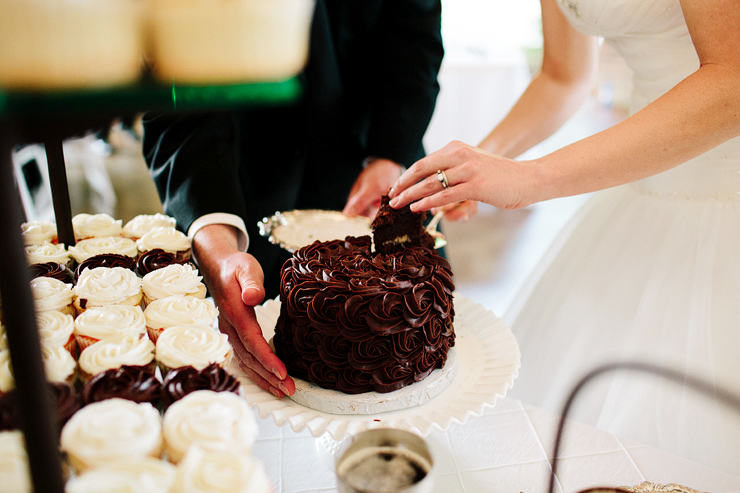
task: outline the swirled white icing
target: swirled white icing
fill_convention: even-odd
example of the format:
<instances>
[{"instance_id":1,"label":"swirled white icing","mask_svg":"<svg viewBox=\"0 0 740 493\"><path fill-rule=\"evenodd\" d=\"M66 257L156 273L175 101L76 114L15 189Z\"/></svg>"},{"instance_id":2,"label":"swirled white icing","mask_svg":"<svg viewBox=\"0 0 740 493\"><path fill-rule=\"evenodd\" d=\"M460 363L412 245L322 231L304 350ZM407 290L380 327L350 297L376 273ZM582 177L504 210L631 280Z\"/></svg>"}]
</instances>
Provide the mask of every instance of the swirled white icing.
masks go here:
<instances>
[{"instance_id":1,"label":"swirled white icing","mask_svg":"<svg viewBox=\"0 0 740 493\"><path fill-rule=\"evenodd\" d=\"M74 318L69 314L56 311L48 311L44 312L39 312L36 317L40 340L44 345L55 347L62 347L67 344L74 331Z\"/></svg>"},{"instance_id":2,"label":"swirled white icing","mask_svg":"<svg viewBox=\"0 0 740 493\"><path fill-rule=\"evenodd\" d=\"M120 236L105 236L90 238L78 241L75 246L70 246L68 250L71 256L80 263L93 256L101 254L119 254L134 258L138 255L138 250L134 241L128 238Z\"/></svg>"},{"instance_id":3,"label":"swirled white icing","mask_svg":"<svg viewBox=\"0 0 740 493\"><path fill-rule=\"evenodd\" d=\"M211 301L190 296L170 296L158 299L149 304L144 311L147 326L154 329L162 329L174 326L200 325L213 326L218 318L218 310Z\"/></svg>"},{"instance_id":4,"label":"swirled white icing","mask_svg":"<svg viewBox=\"0 0 740 493\"><path fill-rule=\"evenodd\" d=\"M184 366L191 366L200 370L211 364L215 363L224 367L228 364L232 349L227 336L210 326L198 325L174 326L168 328L158 337L155 352L157 361L169 368L176 368Z\"/></svg>"},{"instance_id":5,"label":"swirled white icing","mask_svg":"<svg viewBox=\"0 0 740 493\"><path fill-rule=\"evenodd\" d=\"M126 223L123 228L123 234L128 237L135 239L138 239L142 237L148 232L157 227L170 227L174 228L176 225L176 219L161 213L157 213L155 214L145 214L137 215Z\"/></svg>"},{"instance_id":6,"label":"swirled white icing","mask_svg":"<svg viewBox=\"0 0 740 493\"><path fill-rule=\"evenodd\" d=\"M270 493L272 489L271 484L262 464L258 461L245 454L236 454L229 451L220 451L206 450L195 444L189 448L183 459L178 465L175 483L175 490L181 493L215 493L219 492L230 493ZM220 471L217 476L213 471Z\"/></svg>"},{"instance_id":7,"label":"swirled white icing","mask_svg":"<svg viewBox=\"0 0 740 493\"><path fill-rule=\"evenodd\" d=\"M2 478L2 487L4 491L19 493L29 493L33 492L33 488L25 445L25 441L22 432L18 430L0 432L0 471L3 471Z\"/></svg>"},{"instance_id":8,"label":"swirled white icing","mask_svg":"<svg viewBox=\"0 0 740 493\"><path fill-rule=\"evenodd\" d=\"M242 397L230 392L216 392L209 390L200 390L191 393L171 405L164 414L163 427L165 446L169 459L176 464L181 460L190 446L196 444L206 450L224 451L234 454L249 454L257 436L258 430L255 418L247 403Z\"/></svg>"},{"instance_id":9,"label":"swirled white icing","mask_svg":"<svg viewBox=\"0 0 740 493\"><path fill-rule=\"evenodd\" d=\"M146 333L146 324L143 311L138 305L106 305L89 308L74 319L74 332L78 334L100 340L134 333L140 337Z\"/></svg>"},{"instance_id":10,"label":"swirled white icing","mask_svg":"<svg viewBox=\"0 0 740 493\"><path fill-rule=\"evenodd\" d=\"M81 239L97 237L114 236L119 236L123 234L122 225L122 220L117 220L107 214L102 213L94 214L81 213L72 218L72 222L74 233L76 239Z\"/></svg>"},{"instance_id":11,"label":"swirled white icing","mask_svg":"<svg viewBox=\"0 0 740 493\"><path fill-rule=\"evenodd\" d=\"M73 302L74 295L72 286L56 279L48 277L37 277L31 281L30 285L35 305L37 311L56 310L62 309L69 305Z\"/></svg>"},{"instance_id":12,"label":"swirled white icing","mask_svg":"<svg viewBox=\"0 0 740 493\"><path fill-rule=\"evenodd\" d=\"M13 389L15 385L10 356L10 352L7 348L0 350L0 393L4 393Z\"/></svg>"},{"instance_id":13,"label":"swirled white icing","mask_svg":"<svg viewBox=\"0 0 740 493\"><path fill-rule=\"evenodd\" d=\"M65 382L74 375L76 369L77 363L68 350L61 346L48 346L42 343L41 348L44 364L46 377L49 382Z\"/></svg>"},{"instance_id":14,"label":"swirled white icing","mask_svg":"<svg viewBox=\"0 0 740 493\"><path fill-rule=\"evenodd\" d=\"M40 244L46 242L52 242L57 239L57 232L56 223L49 221L29 221L21 224L21 231L25 245Z\"/></svg>"},{"instance_id":15,"label":"swirled white icing","mask_svg":"<svg viewBox=\"0 0 740 493\"><path fill-rule=\"evenodd\" d=\"M55 262L66 266L70 260L70 253L66 248L64 244L55 244L47 242L26 246L25 249L26 257L29 264L52 262Z\"/></svg>"},{"instance_id":16,"label":"swirled white icing","mask_svg":"<svg viewBox=\"0 0 740 493\"><path fill-rule=\"evenodd\" d=\"M121 303L127 299L140 294L142 281L133 271L120 267L98 267L90 269L85 269L79 277L73 291L78 298L85 301L85 307Z\"/></svg>"},{"instance_id":17,"label":"swirled white icing","mask_svg":"<svg viewBox=\"0 0 740 493\"><path fill-rule=\"evenodd\" d=\"M112 398L90 404L77 411L63 427L60 441L61 449L65 451L78 469L106 464L126 459L144 458L148 456L159 457L162 444L162 423L159 411L148 403L139 403L119 398Z\"/></svg>"},{"instance_id":18,"label":"swirled white icing","mask_svg":"<svg viewBox=\"0 0 740 493\"><path fill-rule=\"evenodd\" d=\"M111 337L97 342L84 349L79 356L78 363L81 371L91 376L98 374L109 369L118 368L124 365L143 366L147 365L154 360L154 345L148 338L133 334L115 338Z\"/></svg>"},{"instance_id":19,"label":"swirled white icing","mask_svg":"<svg viewBox=\"0 0 740 493\"><path fill-rule=\"evenodd\" d=\"M117 491L122 493L153 492L165 492L172 491L176 472L176 466L164 460L147 457L138 459L125 459L91 469L86 471L81 474L70 479L65 486L65 493L96 493L109 490L114 484Z\"/></svg>"},{"instance_id":20,"label":"swirled white icing","mask_svg":"<svg viewBox=\"0 0 740 493\"><path fill-rule=\"evenodd\" d=\"M194 267L188 264L172 264L151 272L144 276L143 281L143 291L145 296L150 300L154 300L174 295L197 295L202 292L204 286L202 282L202 278Z\"/></svg>"},{"instance_id":21,"label":"swirled white icing","mask_svg":"<svg viewBox=\"0 0 740 493\"><path fill-rule=\"evenodd\" d=\"M184 252L190 249L190 240L185 234L177 230L173 227L158 227L149 231L136 241L137 246L140 252L145 252L153 249L158 248L171 253Z\"/></svg>"}]
</instances>

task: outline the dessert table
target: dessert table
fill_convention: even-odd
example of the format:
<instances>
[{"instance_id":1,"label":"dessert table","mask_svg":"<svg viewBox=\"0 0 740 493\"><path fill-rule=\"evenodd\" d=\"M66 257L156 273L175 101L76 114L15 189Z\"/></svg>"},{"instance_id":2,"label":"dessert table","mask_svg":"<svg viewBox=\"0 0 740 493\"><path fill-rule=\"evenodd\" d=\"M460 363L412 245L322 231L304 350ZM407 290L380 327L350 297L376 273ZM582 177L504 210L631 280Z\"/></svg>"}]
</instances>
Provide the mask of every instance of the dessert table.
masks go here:
<instances>
[{"instance_id":1,"label":"dessert table","mask_svg":"<svg viewBox=\"0 0 740 493\"><path fill-rule=\"evenodd\" d=\"M552 453L559 417L516 400L504 398L487 408L481 416L471 418L463 425L452 425L444 432L433 430L426 438L434 457L434 492L539 493L548 491L551 470L549 459ZM554 491L571 493L598 486L623 486L634 487L649 482L661 485L677 484L703 492L721 493L740 492L740 478L580 423L569 421L565 429L558 466L558 482ZM277 493L336 492L336 480L332 466L332 438L325 434L316 438L307 430L296 433L287 425L277 426L271 416L258 419L260 433L252 454L263 462ZM654 491L672 491L656 487Z\"/></svg>"}]
</instances>

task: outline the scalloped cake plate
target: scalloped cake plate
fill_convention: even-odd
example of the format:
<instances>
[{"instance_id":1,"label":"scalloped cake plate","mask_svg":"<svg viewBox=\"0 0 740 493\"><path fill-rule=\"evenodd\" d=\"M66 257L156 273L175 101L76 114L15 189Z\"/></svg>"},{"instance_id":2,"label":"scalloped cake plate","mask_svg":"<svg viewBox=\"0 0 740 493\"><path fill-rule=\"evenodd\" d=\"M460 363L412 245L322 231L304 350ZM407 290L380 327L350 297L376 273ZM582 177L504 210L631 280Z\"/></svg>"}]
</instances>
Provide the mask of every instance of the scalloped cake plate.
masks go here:
<instances>
[{"instance_id":1,"label":"scalloped cake plate","mask_svg":"<svg viewBox=\"0 0 740 493\"><path fill-rule=\"evenodd\" d=\"M231 369L241 382L243 395L250 405L254 406L262 418L271 417L278 426L290 425L295 432L309 431L316 438L328 432L335 440L369 429L384 427L403 429L426 436L434 429L445 431L454 423L463 424L471 417L480 416L486 408L495 406L498 399L504 397L518 375L520 364L520 352L516 339L508 326L490 311L468 298L455 295L455 317L457 373L452 381L434 397L419 405L398 410L369 414L331 414L306 407L288 398L279 399L256 385L233 362ZM280 307L279 300L269 300L255 310L266 340L272 339ZM343 393L338 399L347 397Z\"/></svg>"},{"instance_id":2,"label":"scalloped cake plate","mask_svg":"<svg viewBox=\"0 0 740 493\"><path fill-rule=\"evenodd\" d=\"M261 235L268 238L270 242L292 252L317 240L324 241L343 239L348 236L358 237L372 234L371 223L373 219L362 216L349 217L338 211L318 210L307 209L282 212L277 212L272 216L264 219L258 223Z\"/></svg>"}]
</instances>

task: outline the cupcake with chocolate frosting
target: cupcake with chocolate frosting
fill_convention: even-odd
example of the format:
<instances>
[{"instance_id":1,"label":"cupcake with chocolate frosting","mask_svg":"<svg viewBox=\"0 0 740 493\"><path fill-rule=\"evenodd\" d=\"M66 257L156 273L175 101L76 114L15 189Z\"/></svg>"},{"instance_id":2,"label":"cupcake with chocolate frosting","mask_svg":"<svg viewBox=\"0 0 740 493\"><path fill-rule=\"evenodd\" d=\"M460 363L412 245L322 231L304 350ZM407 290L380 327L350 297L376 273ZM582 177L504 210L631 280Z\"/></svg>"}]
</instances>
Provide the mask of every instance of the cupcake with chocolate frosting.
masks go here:
<instances>
[{"instance_id":1,"label":"cupcake with chocolate frosting","mask_svg":"<svg viewBox=\"0 0 740 493\"><path fill-rule=\"evenodd\" d=\"M58 426L60 432L62 427L81 406L80 399L73 386L69 384L61 382L48 383L49 391L51 395L51 404L55 407ZM20 421L18 415L18 403L17 390L13 389L4 395L0 397L0 430L13 430L20 429Z\"/></svg>"},{"instance_id":2,"label":"cupcake with chocolate frosting","mask_svg":"<svg viewBox=\"0 0 740 493\"><path fill-rule=\"evenodd\" d=\"M90 269L98 267L105 267L110 268L117 267L121 267L135 272L136 266L136 260L132 257L125 255L110 253L104 253L95 255L86 259L79 264L75 272L77 277L86 269Z\"/></svg>"},{"instance_id":3,"label":"cupcake with chocolate frosting","mask_svg":"<svg viewBox=\"0 0 740 493\"><path fill-rule=\"evenodd\" d=\"M31 273L32 278L41 277L50 277L61 281L67 284L73 284L76 282L72 272L66 265L55 262L46 262L42 263L35 263L28 266Z\"/></svg>"},{"instance_id":4,"label":"cupcake with chocolate frosting","mask_svg":"<svg viewBox=\"0 0 740 493\"><path fill-rule=\"evenodd\" d=\"M199 370L189 366L172 369L163 380L162 387L162 397L164 404L168 406L195 391L202 390L209 390L217 392L226 392L239 393L240 384L236 378L222 367L214 363Z\"/></svg>"},{"instance_id":5,"label":"cupcake with chocolate frosting","mask_svg":"<svg viewBox=\"0 0 740 493\"><path fill-rule=\"evenodd\" d=\"M177 254L166 251L160 248L157 248L141 253L137 259L136 264L137 270L142 277L158 269L174 264L187 264L194 268L192 263L189 258L180 258Z\"/></svg>"},{"instance_id":6,"label":"cupcake with chocolate frosting","mask_svg":"<svg viewBox=\"0 0 740 493\"><path fill-rule=\"evenodd\" d=\"M86 405L106 399L118 397L136 402L147 402L157 406L161 395L161 384L155 375L155 369L151 366L142 366L122 365L121 367L110 369L96 375L86 382L82 390L82 400Z\"/></svg>"}]
</instances>

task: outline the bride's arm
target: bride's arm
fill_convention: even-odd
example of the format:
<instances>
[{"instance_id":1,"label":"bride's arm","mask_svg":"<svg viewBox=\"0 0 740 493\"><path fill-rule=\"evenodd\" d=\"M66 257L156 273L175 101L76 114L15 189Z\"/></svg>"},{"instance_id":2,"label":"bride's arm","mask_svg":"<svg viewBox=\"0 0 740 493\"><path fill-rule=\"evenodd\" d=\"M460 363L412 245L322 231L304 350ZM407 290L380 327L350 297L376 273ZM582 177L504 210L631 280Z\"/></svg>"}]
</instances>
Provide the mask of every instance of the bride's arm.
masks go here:
<instances>
[{"instance_id":1,"label":"bride's arm","mask_svg":"<svg viewBox=\"0 0 740 493\"><path fill-rule=\"evenodd\" d=\"M574 29L563 15L554 0L541 0L543 40L543 56L540 70L505 117L479 144L480 149L509 158L514 158L546 139L561 127L589 95L595 84L597 73L597 55L598 45L597 38L580 33Z\"/></svg>"},{"instance_id":2,"label":"bride's arm","mask_svg":"<svg viewBox=\"0 0 740 493\"><path fill-rule=\"evenodd\" d=\"M394 206L417 201L412 208L416 210L424 210L467 199L479 200L504 208L517 208L539 201L598 190L626 183L662 172L678 165L740 134L740 11L737 7L737 0L681 0L684 15L700 61L700 68L665 94L638 112L611 128L532 161L520 162L505 159L459 143L454 143L416 163L393 186ZM443 190L433 174L438 169L445 169L451 188ZM410 186L426 176L420 184Z\"/></svg>"}]
</instances>

